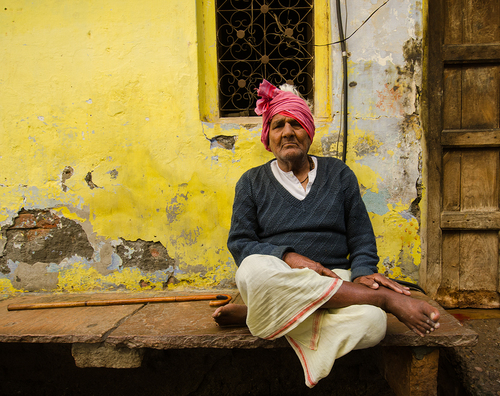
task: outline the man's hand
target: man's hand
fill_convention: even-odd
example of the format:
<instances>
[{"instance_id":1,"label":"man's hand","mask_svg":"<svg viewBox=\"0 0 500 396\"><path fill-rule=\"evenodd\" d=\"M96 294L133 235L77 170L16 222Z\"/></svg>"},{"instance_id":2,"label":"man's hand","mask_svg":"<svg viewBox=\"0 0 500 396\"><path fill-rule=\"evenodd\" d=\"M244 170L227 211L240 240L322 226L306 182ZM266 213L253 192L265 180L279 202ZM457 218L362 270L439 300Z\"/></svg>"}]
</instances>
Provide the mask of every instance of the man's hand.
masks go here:
<instances>
[{"instance_id":1,"label":"man's hand","mask_svg":"<svg viewBox=\"0 0 500 396\"><path fill-rule=\"evenodd\" d=\"M289 252L284 255L282 259L292 268L308 268L315 271L320 275L324 276L328 276L334 278L340 278L339 276L329 269L323 266L319 263L312 260L304 256L294 252Z\"/></svg>"},{"instance_id":2,"label":"man's hand","mask_svg":"<svg viewBox=\"0 0 500 396\"><path fill-rule=\"evenodd\" d=\"M365 276L361 276L355 279L352 283L356 283L364 285L372 289L377 289L381 286L388 288L396 292L406 295L410 295L411 294L408 287L403 286L396 282L387 278L383 274L377 273Z\"/></svg>"}]
</instances>

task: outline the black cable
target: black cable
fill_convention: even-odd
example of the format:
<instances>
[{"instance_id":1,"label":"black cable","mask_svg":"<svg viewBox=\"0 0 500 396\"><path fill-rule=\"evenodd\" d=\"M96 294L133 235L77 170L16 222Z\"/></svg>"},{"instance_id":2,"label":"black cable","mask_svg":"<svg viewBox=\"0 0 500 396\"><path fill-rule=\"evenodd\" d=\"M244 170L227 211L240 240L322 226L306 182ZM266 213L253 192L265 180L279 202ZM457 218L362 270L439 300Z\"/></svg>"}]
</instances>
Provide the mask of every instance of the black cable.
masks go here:
<instances>
[{"instance_id":1,"label":"black cable","mask_svg":"<svg viewBox=\"0 0 500 396\"><path fill-rule=\"evenodd\" d=\"M342 24L342 20L340 0L337 0L336 4L339 35L341 47L342 54L343 74L343 98L344 96L343 105L343 145L342 160L345 164L346 161L347 147L348 118L348 76L347 59L347 55L346 44Z\"/></svg>"},{"instance_id":2,"label":"black cable","mask_svg":"<svg viewBox=\"0 0 500 396\"><path fill-rule=\"evenodd\" d=\"M410 282L394 279L390 279L404 286L406 286L410 288L410 289L414 289L420 291L424 294L426 294L426 293L423 288L422 288L416 284Z\"/></svg>"}]
</instances>

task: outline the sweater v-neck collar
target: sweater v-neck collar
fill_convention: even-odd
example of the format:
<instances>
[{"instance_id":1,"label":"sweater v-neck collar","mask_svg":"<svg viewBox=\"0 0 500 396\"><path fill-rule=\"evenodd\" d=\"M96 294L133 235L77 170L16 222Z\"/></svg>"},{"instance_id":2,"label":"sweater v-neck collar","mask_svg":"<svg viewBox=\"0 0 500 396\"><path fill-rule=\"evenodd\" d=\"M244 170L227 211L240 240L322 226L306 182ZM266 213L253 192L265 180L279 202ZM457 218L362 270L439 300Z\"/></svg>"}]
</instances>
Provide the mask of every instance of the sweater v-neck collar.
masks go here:
<instances>
[{"instance_id":1,"label":"sweater v-neck collar","mask_svg":"<svg viewBox=\"0 0 500 396\"><path fill-rule=\"evenodd\" d=\"M280 195L288 202L296 206L302 206L311 200L314 200L318 190L324 182L325 167L320 164L322 158L314 156L318 162L318 168L316 172L316 177L314 182L309 192L303 200L301 200L293 196L276 178L273 173L271 168L271 164L275 159L272 160L265 164L264 168L267 175L271 181L271 183Z\"/></svg>"}]
</instances>

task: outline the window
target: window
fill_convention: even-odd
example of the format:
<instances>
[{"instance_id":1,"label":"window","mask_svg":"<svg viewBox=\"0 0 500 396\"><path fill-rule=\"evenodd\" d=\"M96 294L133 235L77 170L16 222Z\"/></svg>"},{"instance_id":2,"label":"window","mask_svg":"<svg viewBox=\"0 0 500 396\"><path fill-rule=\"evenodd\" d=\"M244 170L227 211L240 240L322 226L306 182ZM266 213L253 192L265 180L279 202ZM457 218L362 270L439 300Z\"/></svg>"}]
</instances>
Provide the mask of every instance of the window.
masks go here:
<instances>
[{"instance_id":1,"label":"window","mask_svg":"<svg viewBox=\"0 0 500 396\"><path fill-rule=\"evenodd\" d=\"M317 122L333 120L332 71L333 67L331 47L324 44L331 42L330 31L330 3L323 1L316 1L313 8L313 0L197 0L197 31L199 72L198 77L200 119L204 122L217 124L236 123L245 124L258 122L253 111L257 98L255 90L264 77L276 86L291 80L303 95L314 103L314 115ZM219 40L226 40L226 51L221 51ZM233 72L227 74L234 77L221 78L226 69ZM221 80L226 93L221 94L219 89ZM236 45L248 42L247 46L241 49ZM231 97L235 97L237 105L232 105ZM246 102L241 106L240 98ZM224 62L220 65L219 58Z\"/></svg>"},{"instance_id":2,"label":"window","mask_svg":"<svg viewBox=\"0 0 500 396\"><path fill-rule=\"evenodd\" d=\"M263 78L277 86L286 83L295 85L304 97L314 102L313 82L314 68L314 41L313 0L216 0L216 34L217 56L218 100L220 117L236 117L255 116L254 110L257 98L256 90Z\"/></svg>"}]
</instances>

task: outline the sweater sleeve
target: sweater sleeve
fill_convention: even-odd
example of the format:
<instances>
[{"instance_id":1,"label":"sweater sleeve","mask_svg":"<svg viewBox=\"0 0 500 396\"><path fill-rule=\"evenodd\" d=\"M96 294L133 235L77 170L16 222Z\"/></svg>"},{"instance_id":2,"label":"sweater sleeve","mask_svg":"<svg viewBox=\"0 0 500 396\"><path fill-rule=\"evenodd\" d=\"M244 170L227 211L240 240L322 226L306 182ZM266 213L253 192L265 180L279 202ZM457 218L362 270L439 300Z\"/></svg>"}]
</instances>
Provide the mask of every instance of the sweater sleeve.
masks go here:
<instances>
[{"instance_id":1,"label":"sweater sleeve","mask_svg":"<svg viewBox=\"0 0 500 396\"><path fill-rule=\"evenodd\" d=\"M360 276L370 275L379 271L377 267L379 259L377 252L376 241L371 221L361 196L357 179L353 172L349 169L345 183L346 187L345 192L345 212L346 232L351 268L351 281Z\"/></svg>"},{"instance_id":2,"label":"sweater sleeve","mask_svg":"<svg viewBox=\"0 0 500 396\"><path fill-rule=\"evenodd\" d=\"M284 253L295 250L290 246L279 246L269 243L261 241L258 235L259 226L257 205L253 196L251 179L248 172L241 177L236 186L231 223L227 245L238 267L246 257L253 254L258 254L271 255L281 259Z\"/></svg>"}]
</instances>

